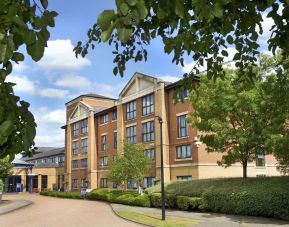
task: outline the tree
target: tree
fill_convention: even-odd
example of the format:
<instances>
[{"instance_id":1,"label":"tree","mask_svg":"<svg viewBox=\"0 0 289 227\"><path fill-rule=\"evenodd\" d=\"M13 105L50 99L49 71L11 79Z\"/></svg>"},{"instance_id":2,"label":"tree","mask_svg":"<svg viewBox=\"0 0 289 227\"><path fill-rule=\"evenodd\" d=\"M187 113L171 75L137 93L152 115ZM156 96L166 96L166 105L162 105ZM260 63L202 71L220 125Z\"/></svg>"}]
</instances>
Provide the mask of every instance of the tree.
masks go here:
<instances>
[{"instance_id":1,"label":"tree","mask_svg":"<svg viewBox=\"0 0 289 227\"><path fill-rule=\"evenodd\" d=\"M282 138L285 129L284 125L288 121L289 105L283 101L289 99L289 86L288 75L285 76L286 80L280 81L280 77L273 73L264 74L268 69L267 61L261 58L261 66L267 66L263 68L259 67L255 68L254 73L256 76L253 81L242 80L234 70L228 70L225 75L224 79L209 80L206 76L201 76L200 82L190 95L190 100L195 111L189 115L188 121L191 126L196 127L201 131L205 133L200 139L207 145L207 152L220 152L224 153L221 160L217 163L226 167L231 165L236 162L240 162L243 167L243 177L247 178L247 166L248 162L254 161L257 153L259 149L265 149L267 153L277 153L283 150L277 147L281 145L275 138ZM286 150L288 158L288 150Z\"/></svg>"},{"instance_id":2,"label":"tree","mask_svg":"<svg viewBox=\"0 0 289 227\"><path fill-rule=\"evenodd\" d=\"M223 66L224 58L228 56L227 48L232 47L237 51L234 57L236 67L242 70L247 69L247 76L253 75L248 68L252 69L252 63L256 63L260 45L258 38L263 32L262 23L265 17L273 19L274 23L271 28L271 35L267 41L269 49L274 53L279 48L284 56L288 56L289 50L288 38L289 2L285 0L273 0L255 1L247 0L243 1L227 0L206 0L202 1L194 0L116 0L116 10L112 9L104 10L98 17L97 22L88 31L88 39L86 43L79 42L75 48L76 55L85 56L90 48L95 49L95 43L106 42L110 45L114 45L114 51L112 52L115 56L113 62L117 64L112 73L122 75L129 60L140 61L147 60L147 51L145 47L154 39L161 38L164 45L164 52L173 56L172 61L178 64L184 65L184 56L191 55L196 64L189 76L199 73L198 66L207 65L207 76L212 77L224 76Z\"/></svg>"},{"instance_id":3,"label":"tree","mask_svg":"<svg viewBox=\"0 0 289 227\"><path fill-rule=\"evenodd\" d=\"M8 156L2 159L0 159L0 181L3 180L10 175L11 175L11 171L13 167L13 166L10 161L9 157Z\"/></svg>"},{"instance_id":4,"label":"tree","mask_svg":"<svg viewBox=\"0 0 289 227\"><path fill-rule=\"evenodd\" d=\"M24 0L20 1L10 0L2 0L0 3L0 75L0 107L0 158L4 158L9 154L12 161L14 155L23 151L28 155L33 152L34 143L34 139L36 132L36 126L34 118L29 109L29 103L22 100L18 96L14 96L13 87L15 84L5 81L7 77L12 71L12 62L17 63L24 60L24 55L18 49L24 45L28 54L34 61L38 61L42 57L50 35L48 27L54 27L54 19L57 14L56 12L47 10L48 4L47 0Z\"/></svg>"},{"instance_id":5,"label":"tree","mask_svg":"<svg viewBox=\"0 0 289 227\"><path fill-rule=\"evenodd\" d=\"M152 163L150 159L145 155L145 151L144 147L140 144L133 144L127 143L124 144L123 153L118 155L115 160L112 161L111 168L108 176L109 180L114 181L119 185L120 185L124 182L132 179L137 181L138 185L140 185L145 175L151 167Z\"/></svg>"}]
</instances>

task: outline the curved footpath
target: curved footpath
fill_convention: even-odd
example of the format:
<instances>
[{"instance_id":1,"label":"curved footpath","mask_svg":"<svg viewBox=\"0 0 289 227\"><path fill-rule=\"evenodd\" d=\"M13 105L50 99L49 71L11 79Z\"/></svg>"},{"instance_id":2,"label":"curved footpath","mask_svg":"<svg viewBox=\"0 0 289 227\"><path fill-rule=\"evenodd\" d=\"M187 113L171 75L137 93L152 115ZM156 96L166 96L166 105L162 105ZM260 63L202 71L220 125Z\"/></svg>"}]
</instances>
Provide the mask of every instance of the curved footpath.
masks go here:
<instances>
[{"instance_id":1,"label":"curved footpath","mask_svg":"<svg viewBox=\"0 0 289 227\"><path fill-rule=\"evenodd\" d=\"M12 227L16 226L27 227L83 227L81 226L90 227L104 226L115 227L129 227L142 226L135 223L129 222L116 216L108 204L100 202L83 200L63 199L41 196L37 194L10 194L3 194L3 200L24 200L31 201L33 204L6 214L0 215L0 227Z\"/></svg>"}]
</instances>

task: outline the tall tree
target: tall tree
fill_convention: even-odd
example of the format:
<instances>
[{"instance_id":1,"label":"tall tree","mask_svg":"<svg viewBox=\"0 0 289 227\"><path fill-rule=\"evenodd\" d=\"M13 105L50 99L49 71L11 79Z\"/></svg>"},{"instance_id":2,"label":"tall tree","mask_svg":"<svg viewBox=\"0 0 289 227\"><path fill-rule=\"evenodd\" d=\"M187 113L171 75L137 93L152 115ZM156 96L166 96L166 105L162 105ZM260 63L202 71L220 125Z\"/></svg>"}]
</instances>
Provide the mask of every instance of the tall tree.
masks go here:
<instances>
[{"instance_id":1,"label":"tall tree","mask_svg":"<svg viewBox=\"0 0 289 227\"><path fill-rule=\"evenodd\" d=\"M57 14L57 12L47 10L48 4L47 0L23 0L19 1L11 0L1 0L0 3L0 98L0 158L4 158L9 154L12 160L15 154L23 151L29 154L33 151L34 143L34 139L36 132L36 126L34 118L29 109L29 104L18 97L14 95L13 88L14 84L6 81L7 76L12 72L12 62L17 63L24 60L24 54L19 51L20 46L25 46L27 53L31 56L34 61L38 61L42 57L50 35L48 27L54 27L54 19Z\"/></svg>"},{"instance_id":2,"label":"tall tree","mask_svg":"<svg viewBox=\"0 0 289 227\"><path fill-rule=\"evenodd\" d=\"M227 71L224 79L209 80L206 76L201 76L201 80L197 88L192 91L190 97L191 102L195 111L191 113L188 119L189 123L205 133L200 139L207 145L208 152L223 152L222 158L219 162L220 165L229 166L239 161L243 167L243 177L247 178L247 164L255 160L258 149L265 149L267 153L282 151L282 149L277 149L277 138L282 138L285 129L284 124L288 121L289 105L283 101L289 99L289 83L286 81L286 86L278 80L280 77L268 70L269 61L267 59L263 65L264 69L261 67L255 68L256 78L252 81L243 80L238 77L235 71L231 70ZM261 63L264 62L261 58ZM278 145L281 146L280 141ZM281 86L283 90L280 90Z\"/></svg>"},{"instance_id":3,"label":"tall tree","mask_svg":"<svg viewBox=\"0 0 289 227\"><path fill-rule=\"evenodd\" d=\"M252 63L257 61L258 48L260 47L259 37L263 32L263 26L264 18L271 18L274 22L271 28L271 35L267 40L269 50L275 52L277 48L282 49L284 56L289 54L289 45L288 41L289 35L289 2L285 0L246 0L242 1L228 0L206 0L202 1L194 0L115 0L116 8L104 10L98 17L97 22L88 31L88 39L86 43L78 42L75 49L76 55L86 56L90 47L94 49L95 43L106 42L115 47L112 53L116 56L113 61L117 65L113 70L115 75L119 73L122 77L128 61L132 60L136 62L146 60L148 54L146 47L152 40L160 38L164 45L164 52L173 56L172 62L183 65L185 55L191 55L196 64L192 70L191 75L198 73L198 67L206 65L208 69L207 75L212 78L224 75L222 69L223 59L229 55L227 48L232 47L237 51L234 57L237 67L244 69L249 67Z\"/></svg>"},{"instance_id":4,"label":"tall tree","mask_svg":"<svg viewBox=\"0 0 289 227\"><path fill-rule=\"evenodd\" d=\"M115 181L119 184L129 180L136 180L139 186L145 176L145 175L149 170L151 168L152 164L151 160L145 155L145 151L144 147L140 144L135 144L125 143L122 154L119 154L116 159L112 161L111 168L108 177L111 181Z\"/></svg>"}]
</instances>

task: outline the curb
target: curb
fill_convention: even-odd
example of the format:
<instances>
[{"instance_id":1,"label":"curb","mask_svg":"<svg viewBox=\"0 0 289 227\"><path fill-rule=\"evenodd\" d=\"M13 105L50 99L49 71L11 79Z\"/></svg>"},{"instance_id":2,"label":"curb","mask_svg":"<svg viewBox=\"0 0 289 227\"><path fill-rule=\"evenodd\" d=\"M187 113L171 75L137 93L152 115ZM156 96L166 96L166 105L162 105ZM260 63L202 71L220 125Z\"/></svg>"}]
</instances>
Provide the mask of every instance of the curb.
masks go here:
<instances>
[{"instance_id":1,"label":"curb","mask_svg":"<svg viewBox=\"0 0 289 227\"><path fill-rule=\"evenodd\" d=\"M22 208L24 208L32 204L33 204L33 202L28 200L10 200L10 202L7 206L6 204L5 206L0 208L0 215L2 215L18 210ZM18 203L20 202L23 204L17 204ZM15 204L16 203L16 206Z\"/></svg>"},{"instance_id":2,"label":"curb","mask_svg":"<svg viewBox=\"0 0 289 227\"><path fill-rule=\"evenodd\" d=\"M119 215L115 209L113 207L111 203L108 203L108 204L115 215L124 220L129 222L139 224L144 226L153 227L154 227L154 226L146 224L145 224L135 221L128 219Z\"/></svg>"}]
</instances>

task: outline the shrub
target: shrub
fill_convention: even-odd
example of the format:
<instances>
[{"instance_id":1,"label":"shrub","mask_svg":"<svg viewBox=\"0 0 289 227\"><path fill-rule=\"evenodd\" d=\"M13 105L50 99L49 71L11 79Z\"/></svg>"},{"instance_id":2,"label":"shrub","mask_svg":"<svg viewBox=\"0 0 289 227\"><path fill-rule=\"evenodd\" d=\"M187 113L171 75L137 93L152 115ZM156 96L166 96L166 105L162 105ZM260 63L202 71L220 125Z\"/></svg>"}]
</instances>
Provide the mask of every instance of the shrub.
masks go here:
<instances>
[{"instance_id":1,"label":"shrub","mask_svg":"<svg viewBox=\"0 0 289 227\"><path fill-rule=\"evenodd\" d=\"M2 179L0 179L0 195L3 191L3 189L4 185Z\"/></svg>"},{"instance_id":2,"label":"shrub","mask_svg":"<svg viewBox=\"0 0 289 227\"><path fill-rule=\"evenodd\" d=\"M156 207L161 207L161 193L153 193L149 194L149 195L151 206ZM175 208L176 206L176 195L172 194L166 194L165 197L165 206L169 208Z\"/></svg>"},{"instance_id":3,"label":"shrub","mask_svg":"<svg viewBox=\"0 0 289 227\"><path fill-rule=\"evenodd\" d=\"M44 192L40 192L40 195L55 197L62 198L81 199L85 199L84 198L79 192L63 192L47 191L42 191Z\"/></svg>"},{"instance_id":4,"label":"shrub","mask_svg":"<svg viewBox=\"0 0 289 227\"><path fill-rule=\"evenodd\" d=\"M193 197L181 196L177 196L177 207L182 210L199 210L199 207L202 203L202 198L198 197Z\"/></svg>"},{"instance_id":5,"label":"shrub","mask_svg":"<svg viewBox=\"0 0 289 227\"><path fill-rule=\"evenodd\" d=\"M87 198L90 200L97 200L106 201L112 203L116 203L128 205L137 206L148 207L150 206L150 202L148 196L149 195L140 195L136 192L126 191L124 192L119 190L101 189L95 189L88 194Z\"/></svg>"}]
</instances>

